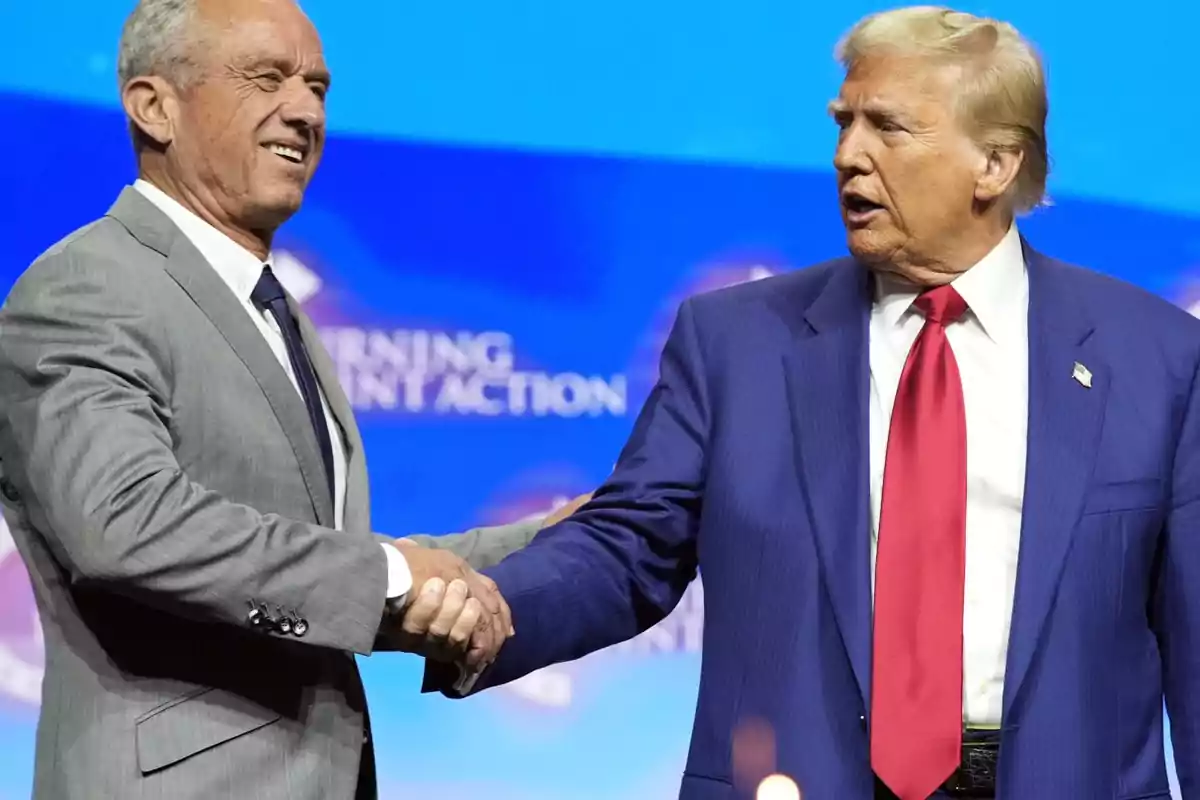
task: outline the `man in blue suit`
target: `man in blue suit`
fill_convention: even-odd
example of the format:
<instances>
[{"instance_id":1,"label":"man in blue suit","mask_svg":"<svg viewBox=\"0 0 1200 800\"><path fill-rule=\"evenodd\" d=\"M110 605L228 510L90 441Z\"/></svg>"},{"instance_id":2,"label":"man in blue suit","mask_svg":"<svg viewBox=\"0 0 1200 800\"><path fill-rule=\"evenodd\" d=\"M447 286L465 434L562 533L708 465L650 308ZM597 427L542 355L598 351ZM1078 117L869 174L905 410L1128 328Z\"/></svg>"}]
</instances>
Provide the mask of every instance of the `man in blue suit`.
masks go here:
<instances>
[{"instance_id":1,"label":"man in blue suit","mask_svg":"<svg viewBox=\"0 0 1200 800\"><path fill-rule=\"evenodd\" d=\"M705 580L706 624L699 698L681 799L714 800L745 796L731 756L733 731L749 721L771 726L778 771L794 779L808 800L955 797L1049 800L1168 798L1161 704L1170 708L1179 779L1186 799L1200 792L1200 323L1163 300L1112 279L1041 256L1020 237L1013 218L1042 202L1047 169L1045 88L1041 66L1029 45L1006 23L928 7L887 12L860 21L838 48L847 76L830 110L839 130L835 162L851 257L694 298L683 304L662 357L661 376L610 479L582 509L488 572L511 605L516 633L472 690L494 686L635 636L668 615L699 568ZM431 664L427 687L458 693Z\"/></svg>"}]
</instances>

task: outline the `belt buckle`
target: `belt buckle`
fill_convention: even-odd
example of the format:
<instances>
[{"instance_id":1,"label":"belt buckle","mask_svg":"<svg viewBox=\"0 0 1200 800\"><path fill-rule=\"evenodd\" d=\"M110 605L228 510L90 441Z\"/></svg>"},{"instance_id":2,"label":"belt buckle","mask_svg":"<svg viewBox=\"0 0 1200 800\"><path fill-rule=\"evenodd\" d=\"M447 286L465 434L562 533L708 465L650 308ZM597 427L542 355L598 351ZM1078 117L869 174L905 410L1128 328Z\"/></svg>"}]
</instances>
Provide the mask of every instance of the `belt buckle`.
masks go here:
<instances>
[{"instance_id":1,"label":"belt buckle","mask_svg":"<svg viewBox=\"0 0 1200 800\"><path fill-rule=\"evenodd\" d=\"M996 771L999 748L999 731L981 731L969 730L964 732L960 765L942 788L952 797L984 800L995 797Z\"/></svg>"}]
</instances>

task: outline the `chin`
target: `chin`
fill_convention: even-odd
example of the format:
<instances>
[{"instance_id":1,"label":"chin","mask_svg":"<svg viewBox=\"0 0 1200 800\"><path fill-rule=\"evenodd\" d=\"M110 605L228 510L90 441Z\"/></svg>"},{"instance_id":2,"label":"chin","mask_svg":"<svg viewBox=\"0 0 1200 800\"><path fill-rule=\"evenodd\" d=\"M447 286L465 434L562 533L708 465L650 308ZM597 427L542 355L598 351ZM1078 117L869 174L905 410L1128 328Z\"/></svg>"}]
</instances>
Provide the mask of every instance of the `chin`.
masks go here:
<instances>
[{"instance_id":1,"label":"chin","mask_svg":"<svg viewBox=\"0 0 1200 800\"><path fill-rule=\"evenodd\" d=\"M889 246L878 237L865 230L848 231L847 246L851 254L859 261L869 266L873 266L886 263L887 257L895 250L894 246Z\"/></svg>"},{"instance_id":2,"label":"chin","mask_svg":"<svg viewBox=\"0 0 1200 800\"><path fill-rule=\"evenodd\" d=\"M275 229L290 219L300 209L303 198L303 191L299 189L288 191L277 191L254 198L248 215L253 221L256 227Z\"/></svg>"}]
</instances>

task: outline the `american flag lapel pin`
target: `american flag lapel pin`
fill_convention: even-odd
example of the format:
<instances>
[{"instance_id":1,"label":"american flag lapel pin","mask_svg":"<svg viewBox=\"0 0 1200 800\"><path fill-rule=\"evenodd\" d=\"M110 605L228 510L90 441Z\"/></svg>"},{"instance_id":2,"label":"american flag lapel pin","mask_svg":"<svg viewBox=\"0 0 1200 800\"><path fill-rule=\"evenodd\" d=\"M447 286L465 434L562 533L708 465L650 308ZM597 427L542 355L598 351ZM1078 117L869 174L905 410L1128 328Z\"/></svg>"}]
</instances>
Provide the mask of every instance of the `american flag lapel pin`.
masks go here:
<instances>
[{"instance_id":1,"label":"american flag lapel pin","mask_svg":"<svg viewBox=\"0 0 1200 800\"><path fill-rule=\"evenodd\" d=\"M1091 389L1092 385L1092 374L1086 366L1079 362L1075 362L1073 368L1072 378L1085 388Z\"/></svg>"}]
</instances>

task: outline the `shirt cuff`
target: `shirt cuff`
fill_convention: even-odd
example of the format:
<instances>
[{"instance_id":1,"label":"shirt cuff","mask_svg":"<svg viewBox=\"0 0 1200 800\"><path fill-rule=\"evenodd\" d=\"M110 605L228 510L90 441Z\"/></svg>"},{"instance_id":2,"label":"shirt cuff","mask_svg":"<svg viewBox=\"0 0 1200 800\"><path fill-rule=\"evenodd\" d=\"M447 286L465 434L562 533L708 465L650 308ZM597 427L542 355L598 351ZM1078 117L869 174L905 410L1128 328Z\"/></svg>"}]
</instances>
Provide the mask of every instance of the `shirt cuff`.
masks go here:
<instances>
[{"instance_id":1,"label":"shirt cuff","mask_svg":"<svg viewBox=\"0 0 1200 800\"><path fill-rule=\"evenodd\" d=\"M455 664L458 674L458 678L452 686L452 690L461 696L469 695L482 674L483 669L469 670L461 664Z\"/></svg>"},{"instance_id":2,"label":"shirt cuff","mask_svg":"<svg viewBox=\"0 0 1200 800\"><path fill-rule=\"evenodd\" d=\"M381 542L380 545L384 550L387 562L387 584L386 597L389 603L403 603L404 598L411 589L413 580L411 572L406 560L400 551L395 547Z\"/></svg>"}]
</instances>

